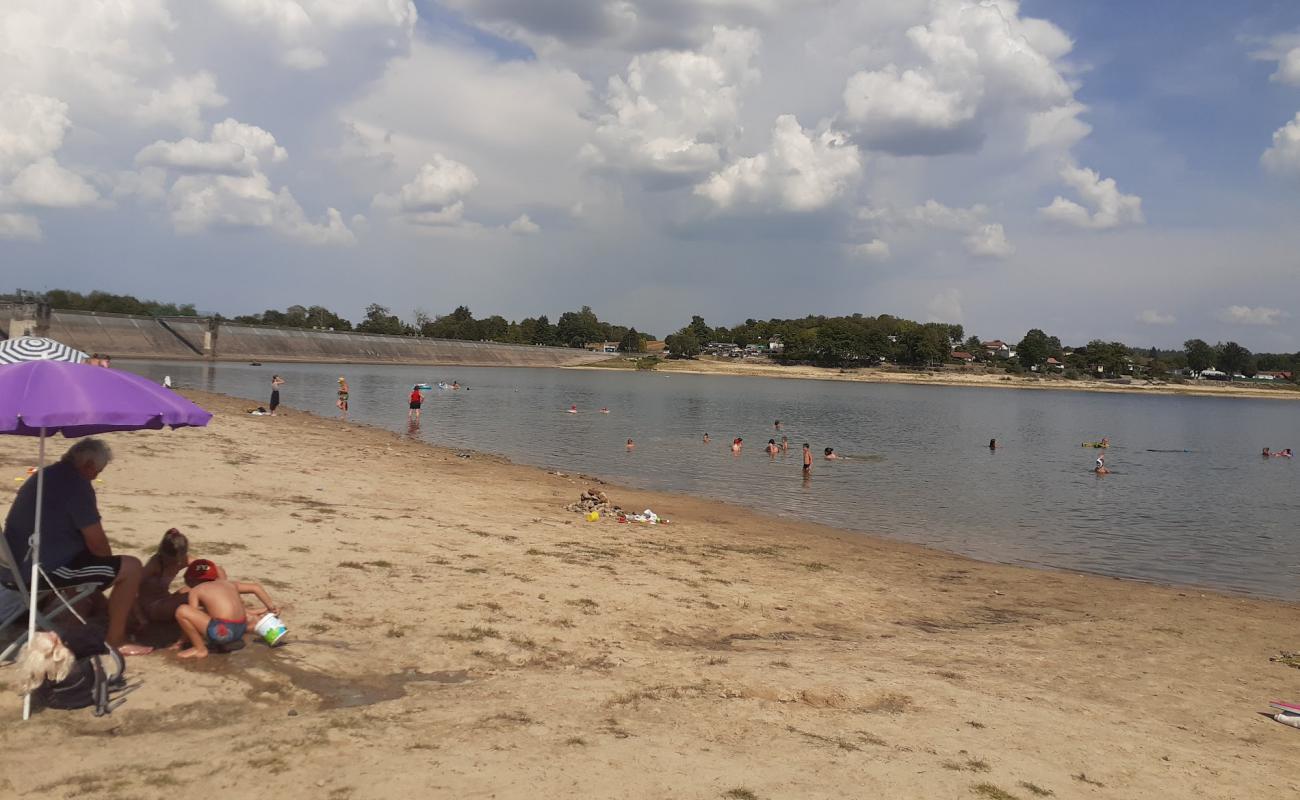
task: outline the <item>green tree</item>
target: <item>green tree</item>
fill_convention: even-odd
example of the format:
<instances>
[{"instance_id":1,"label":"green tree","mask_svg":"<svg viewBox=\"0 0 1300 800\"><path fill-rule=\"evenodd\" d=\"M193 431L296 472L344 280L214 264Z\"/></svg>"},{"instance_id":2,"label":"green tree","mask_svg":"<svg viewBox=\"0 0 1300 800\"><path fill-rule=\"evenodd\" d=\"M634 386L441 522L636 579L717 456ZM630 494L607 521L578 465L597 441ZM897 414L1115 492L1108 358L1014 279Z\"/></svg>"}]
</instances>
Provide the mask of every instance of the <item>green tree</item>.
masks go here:
<instances>
[{"instance_id":1,"label":"green tree","mask_svg":"<svg viewBox=\"0 0 1300 800\"><path fill-rule=\"evenodd\" d=\"M1201 339L1191 339L1184 342L1184 351L1186 355L1187 367L1194 372L1199 373L1214 365L1215 357L1214 348Z\"/></svg>"},{"instance_id":2,"label":"green tree","mask_svg":"<svg viewBox=\"0 0 1300 800\"><path fill-rule=\"evenodd\" d=\"M646 343L634 327L628 329L619 342L618 348L619 352L628 353L637 353L646 351Z\"/></svg>"},{"instance_id":3,"label":"green tree","mask_svg":"<svg viewBox=\"0 0 1300 800\"><path fill-rule=\"evenodd\" d=\"M715 333L707 324L702 316L694 315L686 328L696 339L701 344L707 343L714 340Z\"/></svg>"},{"instance_id":4,"label":"green tree","mask_svg":"<svg viewBox=\"0 0 1300 800\"><path fill-rule=\"evenodd\" d=\"M409 328L396 316L392 314L389 308L376 303L367 306L365 319L355 327L358 332L393 335L402 335L409 332Z\"/></svg>"},{"instance_id":5,"label":"green tree","mask_svg":"<svg viewBox=\"0 0 1300 800\"><path fill-rule=\"evenodd\" d=\"M665 347L670 356L680 358L687 358L692 359L697 357L701 351L701 345L687 327L680 332L667 336L664 341Z\"/></svg>"},{"instance_id":6,"label":"green tree","mask_svg":"<svg viewBox=\"0 0 1300 800\"><path fill-rule=\"evenodd\" d=\"M1252 372L1251 367L1252 359L1251 352L1237 343L1230 341L1219 346L1218 365L1221 370L1228 374L1229 381L1237 374L1247 374Z\"/></svg>"},{"instance_id":7,"label":"green tree","mask_svg":"<svg viewBox=\"0 0 1300 800\"><path fill-rule=\"evenodd\" d=\"M1040 329L1030 329L1016 347L1017 357L1021 364L1027 368L1035 368L1043 366L1051 354L1050 349L1049 337Z\"/></svg>"}]
</instances>

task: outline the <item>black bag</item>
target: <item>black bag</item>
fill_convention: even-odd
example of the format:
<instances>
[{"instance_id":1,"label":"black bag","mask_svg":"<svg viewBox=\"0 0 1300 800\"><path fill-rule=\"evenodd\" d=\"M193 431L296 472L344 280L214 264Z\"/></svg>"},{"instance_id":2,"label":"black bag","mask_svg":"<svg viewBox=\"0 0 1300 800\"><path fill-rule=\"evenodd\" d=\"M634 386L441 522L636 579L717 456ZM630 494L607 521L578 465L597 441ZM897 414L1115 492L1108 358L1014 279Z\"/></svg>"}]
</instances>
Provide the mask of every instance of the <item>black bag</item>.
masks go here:
<instances>
[{"instance_id":1,"label":"black bag","mask_svg":"<svg viewBox=\"0 0 1300 800\"><path fill-rule=\"evenodd\" d=\"M96 629L84 627L63 638L64 643L76 658L65 680L55 682L48 680L34 692L35 699L46 708L74 710L93 706L95 716L104 716L124 702L124 695L129 692L125 677L125 660L115 649L106 644L101 633ZM111 674L105 667L106 661L114 668ZM115 699L111 696L115 693L120 695Z\"/></svg>"}]
</instances>

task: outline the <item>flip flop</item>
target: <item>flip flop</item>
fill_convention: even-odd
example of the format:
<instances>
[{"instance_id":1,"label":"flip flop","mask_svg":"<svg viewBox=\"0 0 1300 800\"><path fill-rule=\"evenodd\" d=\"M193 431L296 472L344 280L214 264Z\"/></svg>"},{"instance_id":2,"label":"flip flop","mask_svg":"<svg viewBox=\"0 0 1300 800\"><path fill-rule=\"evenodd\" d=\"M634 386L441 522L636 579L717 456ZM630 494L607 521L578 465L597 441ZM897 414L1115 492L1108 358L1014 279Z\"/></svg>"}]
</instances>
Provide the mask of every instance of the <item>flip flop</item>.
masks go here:
<instances>
[{"instance_id":1,"label":"flip flop","mask_svg":"<svg viewBox=\"0 0 1300 800\"><path fill-rule=\"evenodd\" d=\"M136 656L147 655L153 652L154 648L142 645L131 643L127 643L116 649L122 656Z\"/></svg>"}]
</instances>

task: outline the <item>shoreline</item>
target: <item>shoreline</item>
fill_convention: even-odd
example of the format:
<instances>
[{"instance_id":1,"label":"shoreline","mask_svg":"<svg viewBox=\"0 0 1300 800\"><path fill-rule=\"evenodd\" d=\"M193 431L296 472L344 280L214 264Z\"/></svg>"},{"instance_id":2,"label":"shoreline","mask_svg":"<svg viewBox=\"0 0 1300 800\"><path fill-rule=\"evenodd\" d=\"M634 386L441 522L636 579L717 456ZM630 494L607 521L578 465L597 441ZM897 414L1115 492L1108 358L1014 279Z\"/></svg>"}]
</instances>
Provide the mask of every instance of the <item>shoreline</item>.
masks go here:
<instances>
[{"instance_id":1,"label":"shoreline","mask_svg":"<svg viewBox=\"0 0 1300 800\"><path fill-rule=\"evenodd\" d=\"M41 763L41 771L0 775L0 793L150 799L219 773L225 796L380 798L399 796L594 797L838 797L853 793L893 797L988 797L988 785L1022 800L1050 791L1057 797L1150 797L1176 784L1204 798L1273 797L1300 790L1296 732L1255 713L1300 691L1300 673L1267 660L1293 641L1297 604L975 560L926 547L759 513L687 495L636 490L417 441L386 430L290 410L277 417L249 417L240 398L186 391L216 415L209 428L107 435L117 455L98 490L106 527L119 551L143 554L171 524L190 533L194 555L214 558L240 579L260 580L288 609L289 645L273 651L251 642L245 651L192 664L166 654L130 659L131 676L145 681L111 717L43 710L29 723L0 725L0 744L16 763ZM593 484L625 508L652 508L674 521L662 527L586 521L562 508ZM29 440L0 441L0 463L16 472L35 457Z\"/></svg>"},{"instance_id":2,"label":"shoreline","mask_svg":"<svg viewBox=\"0 0 1300 800\"><path fill-rule=\"evenodd\" d=\"M782 365L769 361L761 363L707 359L665 359L654 367L653 372L795 379L970 388L1015 389L1171 396L1300 400L1300 389L1251 386L1229 383L1217 385L1195 384L1180 385L1171 383L1126 385L1088 379L1070 380L1059 378L952 372L909 372L863 368L850 370L804 365ZM561 366L562 369L585 370L635 369L630 362L622 365L620 357L603 362Z\"/></svg>"}]
</instances>

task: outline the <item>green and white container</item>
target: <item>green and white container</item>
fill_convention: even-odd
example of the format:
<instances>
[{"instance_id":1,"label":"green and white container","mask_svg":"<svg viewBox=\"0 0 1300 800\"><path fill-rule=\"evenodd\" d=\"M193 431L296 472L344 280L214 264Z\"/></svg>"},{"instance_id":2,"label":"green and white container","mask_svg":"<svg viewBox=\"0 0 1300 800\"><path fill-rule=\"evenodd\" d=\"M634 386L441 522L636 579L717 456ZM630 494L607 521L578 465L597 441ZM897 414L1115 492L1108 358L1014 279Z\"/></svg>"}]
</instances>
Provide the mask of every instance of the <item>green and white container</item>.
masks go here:
<instances>
[{"instance_id":1,"label":"green and white container","mask_svg":"<svg viewBox=\"0 0 1300 800\"><path fill-rule=\"evenodd\" d=\"M266 613L259 621L255 627L255 633L265 641L268 645L273 647L277 645L287 632L284 623L274 613Z\"/></svg>"}]
</instances>

